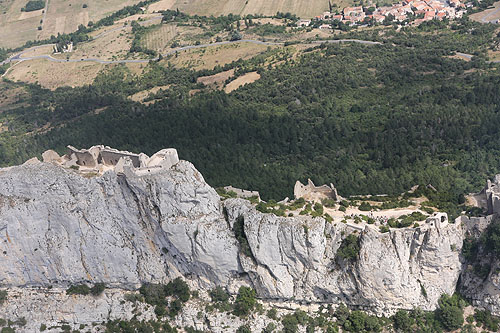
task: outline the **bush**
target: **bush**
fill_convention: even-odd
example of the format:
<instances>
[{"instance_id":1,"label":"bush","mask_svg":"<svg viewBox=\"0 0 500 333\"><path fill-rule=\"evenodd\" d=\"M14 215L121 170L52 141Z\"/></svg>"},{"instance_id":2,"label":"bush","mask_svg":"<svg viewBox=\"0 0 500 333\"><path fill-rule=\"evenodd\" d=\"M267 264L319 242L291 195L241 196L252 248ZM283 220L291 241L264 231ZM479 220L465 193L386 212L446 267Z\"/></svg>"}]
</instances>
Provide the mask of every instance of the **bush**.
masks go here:
<instances>
[{"instance_id":1,"label":"bush","mask_svg":"<svg viewBox=\"0 0 500 333\"><path fill-rule=\"evenodd\" d=\"M262 331L262 333L271 333L276 329L276 325L272 322L268 324Z\"/></svg>"},{"instance_id":2,"label":"bush","mask_svg":"<svg viewBox=\"0 0 500 333\"><path fill-rule=\"evenodd\" d=\"M169 315L172 319L173 318L180 312L182 308L182 304L180 300L176 299L169 305Z\"/></svg>"},{"instance_id":3,"label":"bush","mask_svg":"<svg viewBox=\"0 0 500 333\"><path fill-rule=\"evenodd\" d=\"M474 318L476 321L478 325L482 325L483 328L488 330L491 331L498 332L499 330L500 319L496 316L492 316L490 311L484 310L480 310L476 309L474 314Z\"/></svg>"},{"instance_id":4,"label":"bush","mask_svg":"<svg viewBox=\"0 0 500 333\"><path fill-rule=\"evenodd\" d=\"M6 290L0 290L0 305L4 303L7 299L8 294Z\"/></svg>"},{"instance_id":5,"label":"bush","mask_svg":"<svg viewBox=\"0 0 500 333\"><path fill-rule=\"evenodd\" d=\"M437 311L437 316L444 327L449 330L455 330L461 327L464 323L463 309L467 303L456 294L452 296L447 295L443 294L439 300L439 308Z\"/></svg>"},{"instance_id":6,"label":"bush","mask_svg":"<svg viewBox=\"0 0 500 333\"><path fill-rule=\"evenodd\" d=\"M365 211L371 211L373 207L368 203L366 202L362 202L358 208L360 209L358 210Z\"/></svg>"},{"instance_id":7,"label":"bush","mask_svg":"<svg viewBox=\"0 0 500 333\"><path fill-rule=\"evenodd\" d=\"M236 331L236 333L252 333L251 329L246 325L243 325L239 327Z\"/></svg>"},{"instance_id":8,"label":"bush","mask_svg":"<svg viewBox=\"0 0 500 333\"><path fill-rule=\"evenodd\" d=\"M189 287L185 281L184 281L179 277L171 281L166 285L165 290L167 296L173 296L177 297L180 301L185 302L189 301L190 295L190 291Z\"/></svg>"},{"instance_id":9,"label":"bush","mask_svg":"<svg viewBox=\"0 0 500 333\"><path fill-rule=\"evenodd\" d=\"M253 255L246 236L244 229L244 218L243 216L239 216L236 220L233 226L233 230L238 241L240 245L240 247L241 253L253 259ZM260 203L256 206L259 207Z\"/></svg>"},{"instance_id":10,"label":"bush","mask_svg":"<svg viewBox=\"0 0 500 333\"><path fill-rule=\"evenodd\" d=\"M98 296L102 294L105 289L105 284L103 283L97 283L91 288L90 289L90 293L94 296Z\"/></svg>"},{"instance_id":11,"label":"bush","mask_svg":"<svg viewBox=\"0 0 500 333\"><path fill-rule=\"evenodd\" d=\"M166 295L165 286L158 284L147 283L143 285L139 290L140 294L144 297L145 302L151 305L166 305L167 303L165 299Z\"/></svg>"},{"instance_id":12,"label":"bush","mask_svg":"<svg viewBox=\"0 0 500 333\"><path fill-rule=\"evenodd\" d=\"M228 301L230 296L228 292L223 288L219 286L216 287L209 292L209 296L211 297L212 302L226 302Z\"/></svg>"},{"instance_id":13,"label":"bush","mask_svg":"<svg viewBox=\"0 0 500 333\"><path fill-rule=\"evenodd\" d=\"M30 0L25 6L22 10L23 11L27 12L39 10L44 8L45 6L45 1L41 0Z\"/></svg>"},{"instance_id":14,"label":"bush","mask_svg":"<svg viewBox=\"0 0 500 333\"><path fill-rule=\"evenodd\" d=\"M392 318L394 326L397 332L412 332L412 328L415 322L413 318L411 318L408 312L404 310L399 310Z\"/></svg>"},{"instance_id":15,"label":"bush","mask_svg":"<svg viewBox=\"0 0 500 333\"><path fill-rule=\"evenodd\" d=\"M234 314L238 316L245 316L249 314L255 307L256 303L256 293L254 289L247 287L242 286L239 289L235 304L234 310Z\"/></svg>"},{"instance_id":16,"label":"bush","mask_svg":"<svg viewBox=\"0 0 500 333\"><path fill-rule=\"evenodd\" d=\"M85 284L82 284L78 285L71 286L66 290L66 294L71 295L77 295L75 294L82 295L88 295L90 292L90 288Z\"/></svg>"},{"instance_id":17,"label":"bush","mask_svg":"<svg viewBox=\"0 0 500 333\"><path fill-rule=\"evenodd\" d=\"M156 305L154 310L155 314L158 318L163 317L167 312L166 307L163 305Z\"/></svg>"},{"instance_id":18,"label":"bush","mask_svg":"<svg viewBox=\"0 0 500 333\"><path fill-rule=\"evenodd\" d=\"M352 261L356 260L360 250L359 239L359 237L353 233L352 233L343 240L338 250L336 255L337 257L338 258L343 260Z\"/></svg>"},{"instance_id":19,"label":"bush","mask_svg":"<svg viewBox=\"0 0 500 333\"><path fill-rule=\"evenodd\" d=\"M267 317L274 320L277 320L277 310L274 308L273 308L267 311Z\"/></svg>"}]
</instances>

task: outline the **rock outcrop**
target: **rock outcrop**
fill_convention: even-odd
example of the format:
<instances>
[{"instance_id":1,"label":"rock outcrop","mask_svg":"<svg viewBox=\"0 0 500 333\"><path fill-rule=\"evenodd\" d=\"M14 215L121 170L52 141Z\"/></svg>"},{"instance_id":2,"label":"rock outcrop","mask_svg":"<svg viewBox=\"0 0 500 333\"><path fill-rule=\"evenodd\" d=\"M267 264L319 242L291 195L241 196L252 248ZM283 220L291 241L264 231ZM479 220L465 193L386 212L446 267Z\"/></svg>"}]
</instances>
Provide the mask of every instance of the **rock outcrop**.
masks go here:
<instances>
[{"instance_id":1,"label":"rock outcrop","mask_svg":"<svg viewBox=\"0 0 500 333\"><path fill-rule=\"evenodd\" d=\"M181 274L203 289L224 284L234 293L241 284L253 285L261 298L302 303L340 301L381 313L399 308L434 309L441 293L453 293L461 268L459 257L463 233L461 224L428 224L422 228L393 229L384 234L369 225L362 232L342 223L331 224L319 217L279 217L258 212L248 201L241 199L221 200L190 162L181 161L150 174L111 170L98 177L80 173L72 168L66 169L58 165L33 161L29 164L0 170L0 286L5 287L49 286L62 287L83 282L104 282L111 287L133 289L145 282L166 282ZM343 240L353 232L359 233L360 254L358 259L352 262L337 260L336 253ZM243 219L245 234L251 250L250 257L242 253L232 228L238 219Z\"/></svg>"}]
</instances>

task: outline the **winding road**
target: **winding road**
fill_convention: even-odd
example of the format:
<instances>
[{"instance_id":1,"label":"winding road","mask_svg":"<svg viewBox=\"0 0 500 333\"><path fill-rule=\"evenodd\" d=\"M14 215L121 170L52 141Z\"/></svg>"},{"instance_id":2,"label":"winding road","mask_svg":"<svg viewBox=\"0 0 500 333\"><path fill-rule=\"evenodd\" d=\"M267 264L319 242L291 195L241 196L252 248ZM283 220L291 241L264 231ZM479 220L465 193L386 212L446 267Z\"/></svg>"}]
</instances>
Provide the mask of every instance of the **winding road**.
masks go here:
<instances>
[{"instance_id":1,"label":"winding road","mask_svg":"<svg viewBox=\"0 0 500 333\"><path fill-rule=\"evenodd\" d=\"M7 59L1 62L0 61L0 66L9 63L26 61L40 59L45 59L53 62L64 63L87 62L94 62L102 64L133 63L146 63L150 61L158 60L159 57L144 59L133 59L111 60L106 60L95 58L65 59L61 59L55 58L50 55L43 55L23 57L23 54L33 51L40 48L56 46L53 44L45 44L26 49L18 53L11 56ZM224 45L239 43L250 43L260 45L269 45L271 46L284 45L284 43L272 42L266 42L257 40L243 39L242 40L217 42L208 44L192 45L176 48L160 56L165 57L178 52L186 50L205 48L213 46ZM352 39L343 39L341 40L335 40L313 41L312 44L333 43L351 42L369 45L382 44L379 42L368 41ZM128 24L99 33L98 35L94 36L92 40L96 40L116 31L123 30L130 27ZM161 20L163 16L159 15L159 16L152 17L144 21L138 21L139 24L143 25L156 20Z\"/></svg>"},{"instance_id":2,"label":"winding road","mask_svg":"<svg viewBox=\"0 0 500 333\"><path fill-rule=\"evenodd\" d=\"M39 59L45 59L52 62L63 63L93 62L103 64L107 64L146 63L150 61L155 61L159 59L159 57L142 59L105 60L97 58L62 59L52 57L51 55L43 55L22 57L24 54L37 49L56 45L54 44L46 44L38 46L32 47L11 56L7 59L1 62L0 65L15 62L20 62ZM216 42L208 44L192 45L176 48L160 56L164 57L186 50L205 48L215 46L242 43L250 43L260 45L279 46L283 46L285 43L277 42L270 42L248 39L240 39L242 40ZM353 39L341 39L337 40L324 40L308 42L307 44L340 43L357 43L367 45L381 45L381 42ZM127 25L114 28L103 32L93 37L93 40L103 37L112 32L125 29L131 26ZM145 21L139 22L142 25L162 18L162 16L156 16ZM457 52L456 54L467 59L471 59L474 55ZM489 63L500 63L500 59L493 61L489 61ZM2 76L7 75L6 71Z\"/></svg>"}]
</instances>

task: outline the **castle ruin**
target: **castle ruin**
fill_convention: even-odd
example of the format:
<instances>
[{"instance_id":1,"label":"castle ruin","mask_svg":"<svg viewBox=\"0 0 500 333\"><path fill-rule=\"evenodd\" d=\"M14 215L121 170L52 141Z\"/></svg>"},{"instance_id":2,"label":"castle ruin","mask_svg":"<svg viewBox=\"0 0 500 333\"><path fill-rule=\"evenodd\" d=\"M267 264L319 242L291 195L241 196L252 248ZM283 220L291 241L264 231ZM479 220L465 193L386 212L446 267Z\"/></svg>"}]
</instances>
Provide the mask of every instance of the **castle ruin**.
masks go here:
<instances>
[{"instance_id":1,"label":"castle ruin","mask_svg":"<svg viewBox=\"0 0 500 333\"><path fill-rule=\"evenodd\" d=\"M316 186L309 178L307 185L303 185L300 181L297 181L294 187L294 195L296 199L303 198L308 201L315 201L319 202L324 199L332 199L339 202L340 198L333 184L328 185Z\"/></svg>"},{"instance_id":2,"label":"castle ruin","mask_svg":"<svg viewBox=\"0 0 500 333\"><path fill-rule=\"evenodd\" d=\"M150 157L143 153L138 154L125 151L121 151L107 146L99 145L94 146L88 149L78 149L72 146L68 145L66 155L60 156L57 152L50 150L43 153L42 156L44 162L51 163L68 168L78 169L81 173L94 174L102 174L109 170L114 170L115 172L126 173L130 172L136 175L143 175L161 170L163 168L167 169L179 162L178 155L176 149L171 148L167 149L162 149Z\"/></svg>"}]
</instances>

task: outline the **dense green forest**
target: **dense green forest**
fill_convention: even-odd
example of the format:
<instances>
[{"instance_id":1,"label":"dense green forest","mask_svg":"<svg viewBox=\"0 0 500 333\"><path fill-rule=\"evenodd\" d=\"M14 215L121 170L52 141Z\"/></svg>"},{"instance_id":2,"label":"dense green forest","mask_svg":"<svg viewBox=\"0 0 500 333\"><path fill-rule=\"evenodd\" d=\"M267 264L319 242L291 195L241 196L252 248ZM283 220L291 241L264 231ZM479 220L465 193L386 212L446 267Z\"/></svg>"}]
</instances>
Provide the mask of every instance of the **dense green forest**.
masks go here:
<instances>
[{"instance_id":1,"label":"dense green forest","mask_svg":"<svg viewBox=\"0 0 500 333\"><path fill-rule=\"evenodd\" d=\"M10 131L1 134L0 164L18 163L51 147L63 152L67 144L83 147L99 144L150 154L164 147L176 147L181 158L193 162L212 186L231 185L261 191L263 197L279 199L290 195L295 181L310 178L317 184L333 182L342 195L376 193L401 193L416 184L431 184L457 198L461 193L479 188L487 178L500 171L500 74L496 68L484 61L484 51L495 39L492 27L462 20L452 30L433 27L407 30L399 33L388 31L380 38L382 45L336 44L313 47L298 58L286 57L280 66L273 67L259 61L261 79L229 94L205 89L191 97L190 90L203 87L195 83L197 77L223 70L197 72L168 66L168 59L151 63L142 78L131 75L124 67L116 66L100 75L93 85L79 88L60 88L52 92L33 85L28 87L29 95L20 99L22 106L3 113L0 120L8 122ZM127 99L129 95L154 86L172 84L168 91L156 96L156 103L147 106ZM452 51L477 52L471 62L450 58ZM41 134L24 136L19 134L35 131L49 122L53 130ZM252 61L238 62L238 70L243 71ZM105 109L98 114L92 111Z\"/></svg>"}]
</instances>

